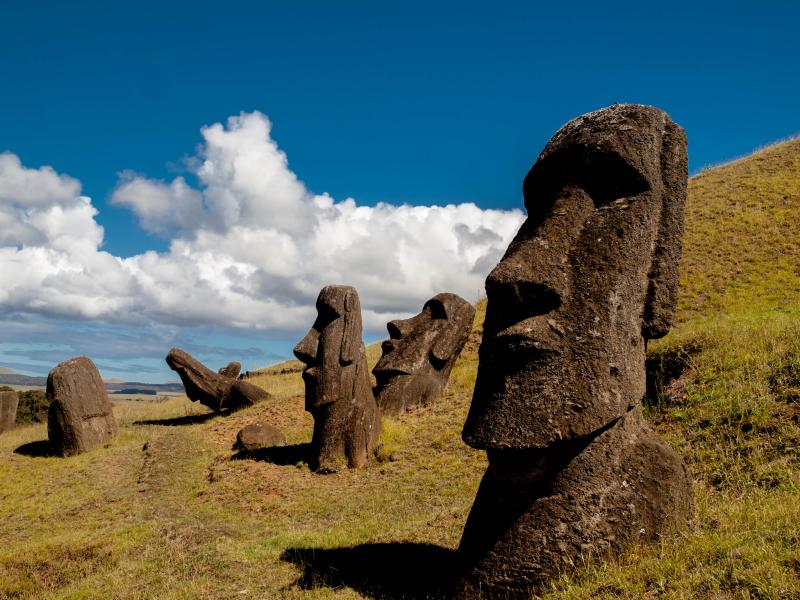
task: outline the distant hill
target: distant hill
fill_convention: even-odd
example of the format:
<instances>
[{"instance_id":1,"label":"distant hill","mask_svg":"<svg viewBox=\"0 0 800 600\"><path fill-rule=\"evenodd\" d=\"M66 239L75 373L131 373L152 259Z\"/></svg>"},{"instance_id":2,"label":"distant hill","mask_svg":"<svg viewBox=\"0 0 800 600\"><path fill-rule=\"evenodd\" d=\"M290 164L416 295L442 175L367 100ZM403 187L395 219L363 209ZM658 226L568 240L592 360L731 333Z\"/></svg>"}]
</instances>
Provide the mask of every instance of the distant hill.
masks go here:
<instances>
[{"instance_id":1,"label":"distant hill","mask_svg":"<svg viewBox=\"0 0 800 600\"><path fill-rule=\"evenodd\" d=\"M46 384L46 377L24 375L12 371L11 373L7 373L0 372L0 384L10 385L31 386L40 386L44 387Z\"/></svg>"},{"instance_id":2,"label":"distant hill","mask_svg":"<svg viewBox=\"0 0 800 600\"><path fill-rule=\"evenodd\" d=\"M12 374L16 373L16 371L10 368L2 366L0 366L0 374Z\"/></svg>"},{"instance_id":3,"label":"distant hill","mask_svg":"<svg viewBox=\"0 0 800 600\"><path fill-rule=\"evenodd\" d=\"M185 387L180 383L171 383L155 384L135 382L127 382L119 380L106 381L106 390L114 392L130 389L134 389L139 390L135 393L145 393L174 392L179 393L183 392ZM20 374L15 372L6 373L0 373L0 385L11 385L39 387L45 387L47 378L43 376L31 376Z\"/></svg>"},{"instance_id":4,"label":"distant hill","mask_svg":"<svg viewBox=\"0 0 800 600\"><path fill-rule=\"evenodd\" d=\"M138 390L134 393L146 394L148 393L169 392L183 392L185 387L180 383L171 383L155 384L135 382L114 382L108 381L106 384L106 390L115 392L133 389ZM135 392L126 392L130 394Z\"/></svg>"}]
</instances>

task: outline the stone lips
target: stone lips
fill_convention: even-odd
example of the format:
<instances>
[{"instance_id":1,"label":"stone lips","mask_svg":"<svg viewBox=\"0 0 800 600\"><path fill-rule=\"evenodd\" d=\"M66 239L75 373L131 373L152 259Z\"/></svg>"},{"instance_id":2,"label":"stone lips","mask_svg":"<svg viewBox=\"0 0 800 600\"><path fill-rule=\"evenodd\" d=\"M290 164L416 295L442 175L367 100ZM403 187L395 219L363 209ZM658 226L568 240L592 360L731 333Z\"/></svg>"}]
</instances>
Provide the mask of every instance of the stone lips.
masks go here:
<instances>
[{"instance_id":1,"label":"stone lips","mask_svg":"<svg viewBox=\"0 0 800 600\"><path fill-rule=\"evenodd\" d=\"M377 383L375 390L376 399L383 415L391 416L399 414L411 406L428 403L438 397L447 382L454 363L460 354L469 335L475 313L474 307L460 296L450 293L441 293L428 300L419 314L408 319L391 321L387 326L390 336L382 345L383 355L373 370Z\"/></svg>"},{"instance_id":2,"label":"stone lips","mask_svg":"<svg viewBox=\"0 0 800 600\"><path fill-rule=\"evenodd\" d=\"M473 400L462 435L468 445L486 450L489 463L464 530L459 550L464 571L456 596L522 598L575 563L580 556L617 554L633 541L655 541L685 525L692 511L691 479L679 455L662 443L642 418L640 404L645 391L645 341L666 334L674 314L687 179L686 139L682 130L657 108L634 105L616 105L575 119L563 127L547 145L526 178L523 188L529 216L486 282L488 304Z\"/></svg>"},{"instance_id":3,"label":"stone lips","mask_svg":"<svg viewBox=\"0 0 800 600\"><path fill-rule=\"evenodd\" d=\"M0 391L0 433L7 431L13 428L15 424L18 405L18 397L17 392L12 390L13 391Z\"/></svg>"},{"instance_id":4,"label":"stone lips","mask_svg":"<svg viewBox=\"0 0 800 600\"><path fill-rule=\"evenodd\" d=\"M46 396L50 404L48 411L48 436L53 451L64 456L75 455L106 444L116 435L118 430L112 407L99 372L94 364L88 357L80 356L63 362L50 371L47 379Z\"/></svg>"},{"instance_id":5,"label":"stone lips","mask_svg":"<svg viewBox=\"0 0 800 600\"><path fill-rule=\"evenodd\" d=\"M307 334L294 348L294 355L306 365L302 375L305 386L305 406L314 418L314 430L311 443L312 467L320 472L334 472L345 463L355 468L366 465L378 442L381 430L380 413L372 392L362 336L362 324L359 297L354 287L329 284L321 290L316 303L318 314L317 319Z\"/></svg>"},{"instance_id":6,"label":"stone lips","mask_svg":"<svg viewBox=\"0 0 800 600\"><path fill-rule=\"evenodd\" d=\"M172 348L165 359L170 368L178 373L184 386L187 396L190 400L199 402L218 413L234 411L264 400L271 397L266 391L259 387L237 378L241 365L235 361L216 372L212 371L180 348Z\"/></svg>"}]
</instances>

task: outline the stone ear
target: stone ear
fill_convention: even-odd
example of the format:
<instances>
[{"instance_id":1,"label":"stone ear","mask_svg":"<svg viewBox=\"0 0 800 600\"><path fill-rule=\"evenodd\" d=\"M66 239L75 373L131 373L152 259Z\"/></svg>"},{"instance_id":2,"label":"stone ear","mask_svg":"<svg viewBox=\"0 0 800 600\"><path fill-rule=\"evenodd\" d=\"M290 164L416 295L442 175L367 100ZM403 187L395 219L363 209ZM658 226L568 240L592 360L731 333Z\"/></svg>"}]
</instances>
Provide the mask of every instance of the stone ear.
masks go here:
<instances>
[{"instance_id":1,"label":"stone ear","mask_svg":"<svg viewBox=\"0 0 800 600\"><path fill-rule=\"evenodd\" d=\"M436 361L431 363L437 368L441 368L445 363L452 359L455 354L460 351L463 344L461 339L469 329L475 311L459 310L453 312L450 316L446 329L435 339L430 351L431 357Z\"/></svg>"},{"instance_id":2,"label":"stone ear","mask_svg":"<svg viewBox=\"0 0 800 600\"><path fill-rule=\"evenodd\" d=\"M342 317L344 320L343 335L340 356L340 361L345 364L353 363L356 359L361 345L362 323L360 305L359 299L356 290L347 290L344 301L344 313Z\"/></svg>"},{"instance_id":3,"label":"stone ear","mask_svg":"<svg viewBox=\"0 0 800 600\"><path fill-rule=\"evenodd\" d=\"M679 283L679 269L684 219L684 207L687 190L687 170L686 137L682 128L670 122L665 129L662 140L661 163L662 187L663 193L659 226L648 275L649 281L643 316L642 335L646 340L663 337L669 331L674 315Z\"/></svg>"}]
</instances>

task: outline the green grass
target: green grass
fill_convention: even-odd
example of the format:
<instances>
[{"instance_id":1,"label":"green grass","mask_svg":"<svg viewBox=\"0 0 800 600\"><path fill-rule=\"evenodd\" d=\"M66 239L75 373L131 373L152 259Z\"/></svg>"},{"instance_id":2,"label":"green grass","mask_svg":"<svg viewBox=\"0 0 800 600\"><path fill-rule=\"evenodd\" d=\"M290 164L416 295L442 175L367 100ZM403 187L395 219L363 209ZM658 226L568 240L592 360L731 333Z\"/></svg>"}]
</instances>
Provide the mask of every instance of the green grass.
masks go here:
<instances>
[{"instance_id":1,"label":"green grass","mask_svg":"<svg viewBox=\"0 0 800 600\"><path fill-rule=\"evenodd\" d=\"M164 598L365 598L375 565L362 564L355 578L304 577L304 568L281 556L311 548L317 553L401 542L455 549L486 462L483 454L464 445L459 434L471 400L485 302L480 302L473 334L440 401L384 423L380 460L365 469L318 477L290 455L279 463L235 459L231 445L239 428L260 419L282 428L290 446L310 440L312 418L304 412L299 364L294 360L265 370L252 380L272 393L270 401L229 416L174 426L141 423L204 414L206 409L179 397L160 402L114 401L121 434L110 446L68 459L22 455L13 450L47 437L44 424L25 426L0 435L0 598ZM660 434L685 457L695 479L696 515L682 537L654 546L636 547L614 561L584 563L543 592L543 598L800 598L800 261L800 141L792 141L769 148L749 158L706 171L691 179L682 275L682 293L676 327L666 338L650 344L650 361L666 365L668 376L660 393L646 400L647 415ZM394 569L413 580L417 573L401 562ZM381 350L376 344L367 349L371 365ZM409 546L408 560L428 546Z\"/></svg>"}]
</instances>

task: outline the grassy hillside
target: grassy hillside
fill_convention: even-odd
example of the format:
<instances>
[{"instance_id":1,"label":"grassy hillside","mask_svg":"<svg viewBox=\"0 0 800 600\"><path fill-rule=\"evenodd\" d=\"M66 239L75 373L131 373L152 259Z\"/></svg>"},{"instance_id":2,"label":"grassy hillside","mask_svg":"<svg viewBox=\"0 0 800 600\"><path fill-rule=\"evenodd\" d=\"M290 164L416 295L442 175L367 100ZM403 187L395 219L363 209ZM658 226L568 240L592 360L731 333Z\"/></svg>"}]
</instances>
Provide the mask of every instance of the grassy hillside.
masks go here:
<instances>
[{"instance_id":1,"label":"grassy hillside","mask_svg":"<svg viewBox=\"0 0 800 600\"><path fill-rule=\"evenodd\" d=\"M0 436L0 598L290 598L433 597L443 584L486 461L483 454L466 447L459 438L476 372L481 310L472 340L457 364L444 397L434 405L385 423L380 461L366 469L327 476L312 475L302 461L302 445L310 439L312 419L303 411L302 384L295 360L267 370L254 381L274 394L270 401L226 418L214 417L181 397L158 403L116 402L121 435L110 447L68 459L41 456L44 425L26 426ZM647 398L647 412L660 434L685 455L696 480L697 517L682 539L634 549L616 562L579 565L575 574L555 582L545 598L800 598L800 275L800 141L792 141L698 175L690 183L679 323L668 337L650 345L650 360L657 392ZM239 457L230 448L238 428L260 418L285 431L289 445L253 458ZM372 346L369 361L377 361L378 347Z\"/></svg>"}]
</instances>

